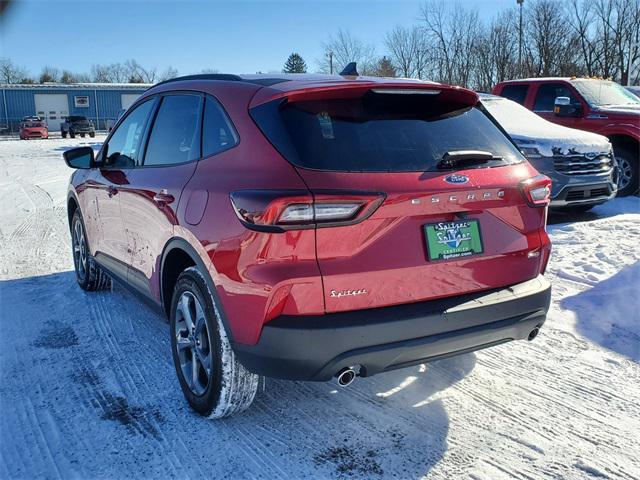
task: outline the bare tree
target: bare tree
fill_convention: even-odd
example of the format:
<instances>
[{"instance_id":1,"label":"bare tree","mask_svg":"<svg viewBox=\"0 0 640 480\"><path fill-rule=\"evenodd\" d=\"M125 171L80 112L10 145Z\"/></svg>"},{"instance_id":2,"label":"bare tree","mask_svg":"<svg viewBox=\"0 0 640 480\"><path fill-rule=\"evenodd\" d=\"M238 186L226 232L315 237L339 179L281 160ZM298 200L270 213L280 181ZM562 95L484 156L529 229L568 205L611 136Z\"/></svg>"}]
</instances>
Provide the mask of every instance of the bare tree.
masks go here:
<instances>
[{"instance_id":1,"label":"bare tree","mask_svg":"<svg viewBox=\"0 0 640 480\"><path fill-rule=\"evenodd\" d=\"M496 83L516 77L518 73L517 56L517 29L514 28L516 16L514 10L509 10L500 14L492 20L489 26L484 28L478 38L476 48L476 65L474 86L480 91L489 91Z\"/></svg>"},{"instance_id":2,"label":"bare tree","mask_svg":"<svg viewBox=\"0 0 640 480\"><path fill-rule=\"evenodd\" d=\"M134 83L155 83L158 76L156 67L149 68L145 68L134 59L131 59L126 61L124 65L128 70L129 82Z\"/></svg>"},{"instance_id":3,"label":"bare tree","mask_svg":"<svg viewBox=\"0 0 640 480\"><path fill-rule=\"evenodd\" d=\"M50 83L48 82L54 83L59 81L60 77L60 72L57 68L49 66L44 66L40 74L39 79L39 83Z\"/></svg>"},{"instance_id":4,"label":"bare tree","mask_svg":"<svg viewBox=\"0 0 640 480\"><path fill-rule=\"evenodd\" d=\"M407 78L424 78L428 56L428 49L425 40L425 35L420 27L416 26L408 28L400 26L396 26L392 31L388 32L385 38L385 45L389 53L390 58L394 66L401 76Z\"/></svg>"},{"instance_id":5,"label":"bare tree","mask_svg":"<svg viewBox=\"0 0 640 480\"><path fill-rule=\"evenodd\" d=\"M358 72L362 75L372 74L375 69L376 61L375 50L373 46L365 43L354 37L347 31L343 30L339 30L335 35L330 37L328 41L322 44L324 52L332 52L333 62L333 68L335 72L340 72L349 62L356 62L358 67ZM330 73L329 58L324 58L317 61L321 72L326 73Z\"/></svg>"},{"instance_id":6,"label":"bare tree","mask_svg":"<svg viewBox=\"0 0 640 480\"><path fill-rule=\"evenodd\" d=\"M174 78L178 76L178 70L173 67L169 66L158 75L158 82L168 80Z\"/></svg>"},{"instance_id":7,"label":"bare tree","mask_svg":"<svg viewBox=\"0 0 640 480\"><path fill-rule=\"evenodd\" d=\"M603 28L610 31L609 37L611 41L616 72L616 76L623 85L629 83L629 74L633 64L637 64L640 54L640 2L637 0L599 0L598 7L602 6L602 9L611 14L603 15Z\"/></svg>"},{"instance_id":8,"label":"bare tree","mask_svg":"<svg viewBox=\"0 0 640 480\"><path fill-rule=\"evenodd\" d=\"M2 57L0 60L0 82L8 84L19 83L24 83L23 80L27 79L28 75L27 71L23 68L16 65L8 58Z\"/></svg>"},{"instance_id":9,"label":"bare tree","mask_svg":"<svg viewBox=\"0 0 640 480\"><path fill-rule=\"evenodd\" d=\"M421 15L427 42L432 46L430 53L433 74L437 80L452 84L469 86L472 80L475 67L478 39L481 34L482 26L476 10L464 8L461 4L447 4L441 0L428 2L422 6Z\"/></svg>"},{"instance_id":10,"label":"bare tree","mask_svg":"<svg viewBox=\"0 0 640 480\"><path fill-rule=\"evenodd\" d=\"M594 22L594 10L592 1L578 0L570 0L568 8L570 12L569 17L569 22L578 38L582 65L585 71L588 76L593 76L596 72L599 53L598 50L596 30Z\"/></svg>"},{"instance_id":11,"label":"bare tree","mask_svg":"<svg viewBox=\"0 0 640 480\"><path fill-rule=\"evenodd\" d=\"M527 53L525 60L528 75L543 76L568 75L577 73L576 51L578 50L579 38L571 31L567 31L566 26L569 22L566 12L560 0L539 0L530 5L526 11L526 39L525 46Z\"/></svg>"},{"instance_id":12,"label":"bare tree","mask_svg":"<svg viewBox=\"0 0 640 480\"><path fill-rule=\"evenodd\" d=\"M99 65L101 64L92 65L91 70L91 77L94 82L103 83L125 83L128 79L128 70L122 63L115 63L108 65Z\"/></svg>"}]
</instances>

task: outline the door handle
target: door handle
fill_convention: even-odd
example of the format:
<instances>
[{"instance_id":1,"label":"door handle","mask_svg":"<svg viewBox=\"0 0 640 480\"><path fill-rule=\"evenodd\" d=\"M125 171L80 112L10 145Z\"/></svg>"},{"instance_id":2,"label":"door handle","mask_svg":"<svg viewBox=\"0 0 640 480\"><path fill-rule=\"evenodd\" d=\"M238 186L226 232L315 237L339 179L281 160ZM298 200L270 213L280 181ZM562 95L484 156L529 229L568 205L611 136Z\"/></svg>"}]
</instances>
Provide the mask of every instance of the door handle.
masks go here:
<instances>
[{"instance_id":1,"label":"door handle","mask_svg":"<svg viewBox=\"0 0 640 480\"><path fill-rule=\"evenodd\" d=\"M163 189L159 191L161 192L155 194L153 198L155 202L161 205L169 204L173 202L174 202L175 199L173 195L169 194L166 189Z\"/></svg>"},{"instance_id":2,"label":"door handle","mask_svg":"<svg viewBox=\"0 0 640 480\"><path fill-rule=\"evenodd\" d=\"M108 196L111 198L112 197L118 193L118 189L110 185L107 189Z\"/></svg>"}]
</instances>

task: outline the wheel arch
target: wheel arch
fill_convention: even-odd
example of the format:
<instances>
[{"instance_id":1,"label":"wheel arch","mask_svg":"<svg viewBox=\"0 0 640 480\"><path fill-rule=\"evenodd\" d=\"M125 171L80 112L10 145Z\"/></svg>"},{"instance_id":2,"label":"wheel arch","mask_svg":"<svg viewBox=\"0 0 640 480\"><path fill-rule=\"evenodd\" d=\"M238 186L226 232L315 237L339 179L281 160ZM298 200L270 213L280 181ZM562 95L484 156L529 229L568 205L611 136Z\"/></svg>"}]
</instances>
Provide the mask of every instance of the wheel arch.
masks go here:
<instances>
[{"instance_id":1,"label":"wheel arch","mask_svg":"<svg viewBox=\"0 0 640 480\"><path fill-rule=\"evenodd\" d=\"M181 272L185 269L192 266L197 267L203 277L212 296L220 315L230 341L233 341L233 335L213 280L205 262L192 245L185 239L178 237L174 237L167 242L163 251L160 264L160 275L159 275L161 306L168 319L170 316L170 310L174 287Z\"/></svg>"},{"instance_id":2,"label":"wheel arch","mask_svg":"<svg viewBox=\"0 0 640 480\"><path fill-rule=\"evenodd\" d=\"M622 134L612 134L607 136L608 137L615 151L616 146L624 148L629 150L632 152L637 152L640 147L640 142L636 139L628 135Z\"/></svg>"},{"instance_id":3,"label":"wheel arch","mask_svg":"<svg viewBox=\"0 0 640 480\"><path fill-rule=\"evenodd\" d=\"M75 195L76 194L70 193L68 194L67 203L67 211L68 223L71 228L71 224L75 211L79 209L79 204L78 200Z\"/></svg>"}]
</instances>

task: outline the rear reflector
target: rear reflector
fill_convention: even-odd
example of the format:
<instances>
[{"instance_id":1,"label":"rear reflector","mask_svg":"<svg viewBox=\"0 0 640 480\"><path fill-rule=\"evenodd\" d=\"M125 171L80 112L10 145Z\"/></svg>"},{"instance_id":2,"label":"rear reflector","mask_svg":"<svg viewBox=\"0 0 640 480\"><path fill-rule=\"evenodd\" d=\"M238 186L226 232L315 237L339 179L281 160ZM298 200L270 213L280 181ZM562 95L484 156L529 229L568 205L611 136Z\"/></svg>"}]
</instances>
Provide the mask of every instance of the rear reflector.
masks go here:
<instances>
[{"instance_id":1,"label":"rear reflector","mask_svg":"<svg viewBox=\"0 0 640 480\"><path fill-rule=\"evenodd\" d=\"M372 192L330 191L314 192L292 191L254 190L244 190L231 193L231 202L238 217L245 226L253 230L273 232L281 232L286 230L348 225L360 222L367 218L375 211L385 198L385 194Z\"/></svg>"},{"instance_id":2,"label":"rear reflector","mask_svg":"<svg viewBox=\"0 0 640 480\"><path fill-rule=\"evenodd\" d=\"M539 175L520 182L520 188L523 195L529 205L535 207L543 207L549 205L551 194L551 179L543 175Z\"/></svg>"}]
</instances>

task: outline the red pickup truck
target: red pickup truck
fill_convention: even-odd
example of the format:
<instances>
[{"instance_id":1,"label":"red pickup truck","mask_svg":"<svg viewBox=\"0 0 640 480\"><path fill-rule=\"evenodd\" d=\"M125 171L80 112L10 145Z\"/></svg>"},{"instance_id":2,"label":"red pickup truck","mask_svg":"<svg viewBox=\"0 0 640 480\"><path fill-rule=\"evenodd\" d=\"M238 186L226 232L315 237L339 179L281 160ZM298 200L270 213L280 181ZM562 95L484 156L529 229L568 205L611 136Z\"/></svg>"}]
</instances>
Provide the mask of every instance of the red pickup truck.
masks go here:
<instances>
[{"instance_id":1,"label":"red pickup truck","mask_svg":"<svg viewBox=\"0 0 640 480\"><path fill-rule=\"evenodd\" d=\"M597 133L608 137L613 146L618 166L618 195L623 196L637 193L640 185L639 159L640 143L640 99L613 81L606 80L570 77L562 78L555 77L517 80L502 82L495 86L492 93L508 98L521 104L549 121L569 127Z\"/></svg>"}]
</instances>

